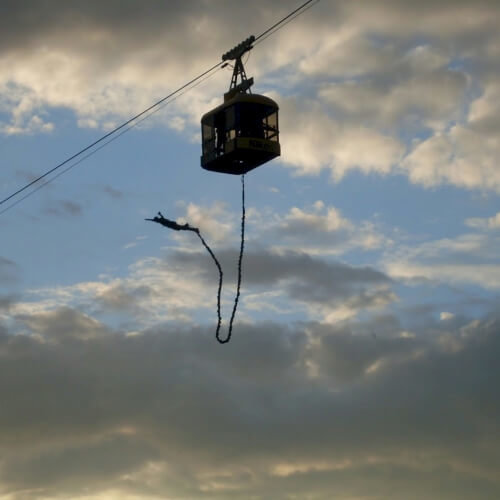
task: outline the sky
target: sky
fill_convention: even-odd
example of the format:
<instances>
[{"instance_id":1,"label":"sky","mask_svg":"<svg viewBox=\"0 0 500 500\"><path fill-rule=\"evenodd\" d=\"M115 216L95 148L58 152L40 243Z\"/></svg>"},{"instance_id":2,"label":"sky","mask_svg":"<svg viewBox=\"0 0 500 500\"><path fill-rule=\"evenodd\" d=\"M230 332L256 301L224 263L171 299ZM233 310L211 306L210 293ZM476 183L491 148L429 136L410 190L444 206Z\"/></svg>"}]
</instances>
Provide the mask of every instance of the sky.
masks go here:
<instances>
[{"instance_id":1,"label":"sky","mask_svg":"<svg viewBox=\"0 0 500 500\"><path fill-rule=\"evenodd\" d=\"M230 83L231 67L221 69L57 179L0 215L0 500L227 500L421 500L491 500L500 498L500 399L498 395L500 339L500 199L500 4L497 0L345 1L323 0L257 45L244 60L247 74L256 80L252 91L272 97L280 106L281 157L249 173L245 178L247 219L242 292L231 341L221 346L215 338L218 271L194 233L174 232L143 220L161 211L166 217L198 226L224 267L222 336L227 330L235 289L240 229L241 191L239 178L200 169L200 117L221 103ZM119 1L5 0L0 3L0 193L2 199L221 60L221 55L252 34L257 36L300 4L291 0L232 2L225 0Z\"/></svg>"}]
</instances>

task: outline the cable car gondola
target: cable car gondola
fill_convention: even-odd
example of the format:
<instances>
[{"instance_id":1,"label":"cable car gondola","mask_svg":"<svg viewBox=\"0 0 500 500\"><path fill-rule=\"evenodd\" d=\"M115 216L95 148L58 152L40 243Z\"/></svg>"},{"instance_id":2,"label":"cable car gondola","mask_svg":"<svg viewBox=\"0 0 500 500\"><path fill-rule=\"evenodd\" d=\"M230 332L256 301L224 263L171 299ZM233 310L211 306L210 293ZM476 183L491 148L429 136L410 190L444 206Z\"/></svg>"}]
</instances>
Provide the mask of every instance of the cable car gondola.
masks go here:
<instances>
[{"instance_id":1,"label":"cable car gondola","mask_svg":"<svg viewBox=\"0 0 500 500\"><path fill-rule=\"evenodd\" d=\"M244 174L280 155L278 116L279 107L275 101L265 96L251 93L250 88L253 84L253 78L247 79L241 58L244 53L251 49L255 37L252 36L222 56L222 61L235 60L232 79L229 91L225 93L223 104L205 114L201 119L202 131L202 148L201 165L204 169L217 172L238 175ZM241 82L237 84L239 76Z\"/></svg>"}]
</instances>

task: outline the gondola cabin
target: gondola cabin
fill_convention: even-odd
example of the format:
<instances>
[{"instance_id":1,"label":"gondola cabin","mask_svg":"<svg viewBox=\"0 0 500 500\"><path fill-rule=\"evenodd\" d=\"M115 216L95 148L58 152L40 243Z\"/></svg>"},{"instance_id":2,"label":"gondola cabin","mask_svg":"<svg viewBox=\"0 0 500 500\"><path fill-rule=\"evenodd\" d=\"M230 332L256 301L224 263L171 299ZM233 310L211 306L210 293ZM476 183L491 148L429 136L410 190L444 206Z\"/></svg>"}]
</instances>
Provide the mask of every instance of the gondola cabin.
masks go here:
<instances>
[{"instance_id":1,"label":"gondola cabin","mask_svg":"<svg viewBox=\"0 0 500 500\"><path fill-rule=\"evenodd\" d=\"M204 169L217 172L232 174L243 174L267 162L280 155L278 120L278 105L271 99L261 95L237 92L232 95L227 96L223 104L204 115L201 120L202 128L202 148L201 165Z\"/></svg>"},{"instance_id":2,"label":"gondola cabin","mask_svg":"<svg viewBox=\"0 0 500 500\"><path fill-rule=\"evenodd\" d=\"M202 148L201 165L204 169L221 173L236 174L244 174L280 155L278 116L278 106L276 102L268 97L250 93L250 88L253 84L253 78L247 79L241 58L244 53L251 49L255 37L252 36L222 56L223 61L235 60L230 90L224 95L224 103L206 114L201 118L202 134ZM238 77L242 82L237 84Z\"/></svg>"}]
</instances>

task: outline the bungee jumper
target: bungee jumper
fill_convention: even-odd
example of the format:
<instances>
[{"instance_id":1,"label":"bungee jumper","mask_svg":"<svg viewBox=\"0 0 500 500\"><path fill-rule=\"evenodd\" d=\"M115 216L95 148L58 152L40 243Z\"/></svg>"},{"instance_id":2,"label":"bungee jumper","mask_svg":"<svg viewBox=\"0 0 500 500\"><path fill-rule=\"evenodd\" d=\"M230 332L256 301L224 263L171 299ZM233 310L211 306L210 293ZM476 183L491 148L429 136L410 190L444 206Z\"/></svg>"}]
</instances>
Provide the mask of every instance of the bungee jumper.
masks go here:
<instances>
[{"instance_id":1,"label":"bungee jumper","mask_svg":"<svg viewBox=\"0 0 500 500\"><path fill-rule=\"evenodd\" d=\"M191 226L187 223L181 225L174 221L170 220L166 218L158 211L158 215L153 218L146 218L145 220L159 223L164 226L171 229L179 231L182 230L186 230L195 232L199 233L199 229Z\"/></svg>"},{"instance_id":2,"label":"bungee jumper","mask_svg":"<svg viewBox=\"0 0 500 500\"><path fill-rule=\"evenodd\" d=\"M217 267L219 274L219 283L217 297L217 309L218 321L215 338L222 344L229 342L232 334L233 323L239 301L242 276L242 263L244 250L245 218L245 187L244 176L248 172L279 156L281 152L279 141L278 114L278 106L275 101L265 96L251 93L250 87L254 84L253 78L247 78L241 57L253 48L252 44L256 39L252 35L222 56L223 61L235 60L229 91L224 94L224 103L203 115L201 119L202 153L200 160L202 168L209 171L237 175L241 175L242 195L241 240L238 264L238 272L237 289L226 338L220 338L221 318L221 294L223 279L223 271L215 255L202 236L199 229L188 224L179 224L175 221L167 219L159 211L157 216L145 220L156 222L167 228L179 231L190 231L196 233Z\"/></svg>"}]
</instances>

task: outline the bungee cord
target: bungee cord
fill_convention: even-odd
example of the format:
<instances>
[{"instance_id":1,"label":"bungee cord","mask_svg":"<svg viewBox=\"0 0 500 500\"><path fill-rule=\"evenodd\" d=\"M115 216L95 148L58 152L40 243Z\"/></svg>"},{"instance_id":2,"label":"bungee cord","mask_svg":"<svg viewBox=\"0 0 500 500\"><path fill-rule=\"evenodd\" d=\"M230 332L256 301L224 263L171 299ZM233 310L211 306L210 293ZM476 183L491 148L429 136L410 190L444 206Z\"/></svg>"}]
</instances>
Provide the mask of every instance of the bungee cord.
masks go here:
<instances>
[{"instance_id":1,"label":"bungee cord","mask_svg":"<svg viewBox=\"0 0 500 500\"><path fill-rule=\"evenodd\" d=\"M217 295L217 316L218 320L215 334L217 341L222 344L228 342L230 338L231 334L232 327L232 323L231 323L228 336L226 340L220 340L220 330L222 322L221 307L221 295L223 283L223 272L220 263L211 249L202 236L199 230L197 230L196 233L204 246L209 253L215 263L218 270L219 276L218 288Z\"/></svg>"},{"instance_id":2,"label":"bungee cord","mask_svg":"<svg viewBox=\"0 0 500 500\"><path fill-rule=\"evenodd\" d=\"M242 194L242 204L241 227L241 237L240 250L238 262L238 271L237 292L235 297L233 309L230 321L229 326L228 334L226 342L230 340L232 333L233 322L235 317L236 312L240 296L240 292L242 276L242 263L244 251L245 235L245 220L246 216L245 207L245 188L244 175L241 176ZM220 339L218 338L218 339L220 343Z\"/></svg>"},{"instance_id":3,"label":"bungee cord","mask_svg":"<svg viewBox=\"0 0 500 500\"><path fill-rule=\"evenodd\" d=\"M183 224L179 224L175 221L165 218L160 211L156 217L144 219L146 220L156 222L170 229L178 231L190 231L196 233L201 242L208 252L216 265L219 275L219 279L217 295L217 317L216 338L219 343L224 344L229 342L232 335L233 325L239 301L240 295L242 276L242 264L244 251L245 223L246 218L245 201L245 188L244 175L241 176L242 195L241 236L240 250L238 261L238 274L236 292L232 311L229 323L227 336L223 339L220 335L220 331L222 323L221 304L221 297L223 282L223 271L219 261L212 250L203 237L199 228L189 225L189 223Z\"/></svg>"}]
</instances>

